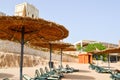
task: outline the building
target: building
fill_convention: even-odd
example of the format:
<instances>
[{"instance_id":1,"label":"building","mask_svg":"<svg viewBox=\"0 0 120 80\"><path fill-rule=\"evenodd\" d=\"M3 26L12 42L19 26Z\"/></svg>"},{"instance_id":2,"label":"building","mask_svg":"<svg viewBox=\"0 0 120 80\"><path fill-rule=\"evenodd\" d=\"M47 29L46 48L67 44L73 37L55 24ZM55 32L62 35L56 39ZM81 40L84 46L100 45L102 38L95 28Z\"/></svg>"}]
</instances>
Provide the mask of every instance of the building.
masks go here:
<instances>
[{"instance_id":1,"label":"building","mask_svg":"<svg viewBox=\"0 0 120 80\"><path fill-rule=\"evenodd\" d=\"M6 14L2 12L0 12L0 16L6 16Z\"/></svg>"},{"instance_id":2,"label":"building","mask_svg":"<svg viewBox=\"0 0 120 80\"><path fill-rule=\"evenodd\" d=\"M85 64L88 63L92 63L92 54L86 52L82 52L84 53L78 55L79 61L79 63Z\"/></svg>"},{"instance_id":3,"label":"building","mask_svg":"<svg viewBox=\"0 0 120 80\"><path fill-rule=\"evenodd\" d=\"M105 42L96 41L90 40L80 40L82 41L78 41L74 43L75 47L76 45L80 45L82 47L86 46L86 45L95 43L99 43L103 44L106 48L114 48L119 46L116 44L109 43Z\"/></svg>"},{"instance_id":4,"label":"building","mask_svg":"<svg viewBox=\"0 0 120 80\"><path fill-rule=\"evenodd\" d=\"M24 3L18 4L15 6L15 14L13 15L17 16L21 16L25 17L26 15L26 17L37 18L39 17L39 10L35 7L32 5L25 2Z\"/></svg>"},{"instance_id":5,"label":"building","mask_svg":"<svg viewBox=\"0 0 120 80\"><path fill-rule=\"evenodd\" d=\"M77 45L82 47L87 46L88 44L93 44L93 43L100 43L105 46L107 49L117 48L117 47L120 47L120 41L119 41L119 44L112 44L112 43L107 43L107 42L99 42L99 41L93 41L93 40L81 40L81 41L77 41L77 42L75 42L74 44L77 47ZM88 62L89 61L91 61L89 60L89 55L86 54L84 54L85 52L81 49L80 53L79 53L79 61L80 63L86 63L86 61ZM116 61L120 61L120 54L119 53L111 53L109 54L109 58L111 62L116 62ZM92 59L91 57L90 59ZM85 58L88 57L88 58ZM88 61L87 60L88 59ZM97 50L97 49L96 49ZM86 59L86 60L85 60Z\"/></svg>"}]
</instances>

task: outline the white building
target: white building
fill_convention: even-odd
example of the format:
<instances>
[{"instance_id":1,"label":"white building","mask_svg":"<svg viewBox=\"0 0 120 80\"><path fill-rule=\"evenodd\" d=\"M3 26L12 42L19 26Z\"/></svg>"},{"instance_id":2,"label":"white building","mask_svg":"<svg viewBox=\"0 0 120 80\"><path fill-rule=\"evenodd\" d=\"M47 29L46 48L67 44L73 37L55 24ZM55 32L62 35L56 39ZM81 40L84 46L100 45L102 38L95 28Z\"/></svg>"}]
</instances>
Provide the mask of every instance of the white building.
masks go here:
<instances>
[{"instance_id":1,"label":"white building","mask_svg":"<svg viewBox=\"0 0 120 80\"><path fill-rule=\"evenodd\" d=\"M21 4L17 4L15 7L15 14L13 15L17 16L21 16L25 17L25 16L33 18L38 18L39 16L39 10L32 5L25 2Z\"/></svg>"},{"instance_id":2,"label":"white building","mask_svg":"<svg viewBox=\"0 0 120 80\"><path fill-rule=\"evenodd\" d=\"M0 12L0 16L6 16L6 14L2 12Z\"/></svg>"}]
</instances>

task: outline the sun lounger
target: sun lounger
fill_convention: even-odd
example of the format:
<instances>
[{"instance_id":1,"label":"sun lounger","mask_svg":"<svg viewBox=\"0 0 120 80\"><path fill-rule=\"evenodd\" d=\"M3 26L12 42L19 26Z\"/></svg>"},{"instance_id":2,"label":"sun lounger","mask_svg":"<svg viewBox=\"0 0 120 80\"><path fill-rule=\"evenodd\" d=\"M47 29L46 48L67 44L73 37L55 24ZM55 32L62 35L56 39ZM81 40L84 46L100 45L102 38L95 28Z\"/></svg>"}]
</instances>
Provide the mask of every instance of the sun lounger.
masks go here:
<instances>
[{"instance_id":1,"label":"sun lounger","mask_svg":"<svg viewBox=\"0 0 120 80\"><path fill-rule=\"evenodd\" d=\"M52 72L53 71L57 73L62 77L64 77L63 73L58 67L58 70L55 66L54 64L53 68Z\"/></svg>"},{"instance_id":2,"label":"sun lounger","mask_svg":"<svg viewBox=\"0 0 120 80\"><path fill-rule=\"evenodd\" d=\"M61 76L54 71L53 70L49 71L47 67L45 67L45 70L48 75L49 73L49 76L57 78L61 78Z\"/></svg>"},{"instance_id":3,"label":"sun lounger","mask_svg":"<svg viewBox=\"0 0 120 80\"><path fill-rule=\"evenodd\" d=\"M35 72L35 76L36 78L45 79L46 80L47 78L48 77L41 76L40 72L38 72L40 71L36 69Z\"/></svg>"},{"instance_id":4,"label":"sun lounger","mask_svg":"<svg viewBox=\"0 0 120 80\"><path fill-rule=\"evenodd\" d=\"M60 66L59 64L59 70L64 73L72 73L74 71L66 68L65 69L62 65Z\"/></svg>"},{"instance_id":5,"label":"sun lounger","mask_svg":"<svg viewBox=\"0 0 120 80\"><path fill-rule=\"evenodd\" d=\"M67 63L66 68L66 69L71 70L74 72L79 72L79 69L75 69L72 67L70 67Z\"/></svg>"},{"instance_id":6,"label":"sun lounger","mask_svg":"<svg viewBox=\"0 0 120 80\"><path fill-rule=\"evenodd\" d=\"M40 68L40 72L42 77L46 77L47 79L48 80L60 80L60 78L56 78L51 76L50 75L49 73L45 73L42 68Z\"/></svg>"},{"instance_id":7,"label":"sun lounger","mask_svg":"<svg viewBox=\"0 0 120 80\"><path fill-rule=\"evenodd\" d=\"M34 78L32 78L26 74L24 74L23 77L24 80L34 80Z\"/></svg>"},{"instance_id":8,"label":"sun lounger","mask_svg":"<svg viewBox=\"0 0 120 80\"><path fill-rule=\"evenodd\" d=\"M110 72L111 76L109 77L113 79L111 80L120 80L120 73L116 73Z\"/></svg>"},{"instance_id":9,"label":"sun lounger","mask_svg":"<svg viewBox=\"0 0 120 80\"><path fill-rule=\"evenodd\" d=\"M90 63L89 65L89 69L90 69L94 70L96 66Z\"/></svg>"},{"instance_id":10,"label":"sun lounger","mask_svg":"<svg viewBox=\"0 0 120 80\"><path fill-rule=\"evenodd\" d=\"M9 78L5 78L2 80L9 80Z\"/></svg>"},{"instance_id":11,"label":"sun lounger","mask_svg":"<svg viewBox=\"0 0 120 80\"><path fill-rule=\"evenodd\" d=\"M98 66L95 67L96 72L101 73L110 73L111 70L110 69L106 69L102 67Z\"/></svg>"}]
</instances>

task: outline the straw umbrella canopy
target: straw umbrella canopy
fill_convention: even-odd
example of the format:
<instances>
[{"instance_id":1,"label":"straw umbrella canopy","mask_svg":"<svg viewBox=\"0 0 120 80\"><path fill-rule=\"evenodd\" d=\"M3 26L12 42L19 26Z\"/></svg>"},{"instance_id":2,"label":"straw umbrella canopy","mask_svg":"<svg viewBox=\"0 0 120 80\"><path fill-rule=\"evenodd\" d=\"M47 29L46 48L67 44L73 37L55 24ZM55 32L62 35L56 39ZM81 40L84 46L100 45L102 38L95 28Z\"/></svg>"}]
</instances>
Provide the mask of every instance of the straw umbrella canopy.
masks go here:
<instances>
[{"instance_id":1,"label":"straw umbrella canopy","mask_svg":"<svg viewBox=\"0 0 120 80\"><path fill-rule=\"evenodd\" d=\"M110 48L102 51L102 52L107 53L120 53L120 47L115 47L117 48Z\"/></svg>"},{"instance_id":2,"label":"straw umbrella canopy","mask_svg":"<svg viewBox=\"0 0 120 80\"><path fill-rule=\"evenodd\" d=\"M41 42L36 41L38 42L35 42L34 41L30 43L31 45L40 47L49 48L50 50L50 62L49 60L50 64L49 63L50 70L52 68L51 63L52 61L51 60L52 54L51 56L52 50L52 49L57 50L61 50L61 58L60 62L62 66L62 50L66 48L67 47L71 46L73 44L67 43L65 43L58 41L44 42L40 41Z\"/></svg>"},{"instance_id":3,"label":"straw umbrella canopy","mask_svg":"<svg viewBox=\"0 0 120 80\"><path fill-rule=\"evenodd\" d=\"M120 53L120 47L115 47L117 48L109 48L104 50L96 51L92 51L89 53L96 54L103 54L116 53Z\"/></svg>"},{"instance_id":4,"label":"straw umbrella canopy","mask_svg":"<svg viewBox=\"0 0 120 80\"><path fill-rule=\"evenodd\" d=\"M109 58L108 57L109 61L108 67L110 68L110 55L108 54L112 53L112 54L116 53L120 53L120 47L115 47L117 48L110 48L102 51L103 53L107 53ZM116 57L116 62L117 60L117 55Z\"/></svg>"},{"instance_id":5,"label":"straw umbrella canopy","mask_svg":"<svg viewBox=\"0 0 120 80\"><path fill-rule=\"evenodd\" d=\"M101 54L103 52L101 51L103 50L99 51L93 50L95 51L91 51L87 53L97 54Z\"/></svg>"},{"instance_id":6,"label":"straw umbrella canopy","mask_svg":"<svg viewBox=\"0 0 120 80\"><path fill-rule=\"evenodd\" d=\"M62 50L66 51L76 51L77 49L73 46L69 46L71 47L67 47Z\"/></svg>"},{"instance_id":7,"label":"straw umbrella canopy","mask_svg":"<svg viewBox=\"0 0 120 80\"><path fill-rule=\"evenodd\" d=\"M24 28L24 34L27 34L24 37L25 41L28 41L34 38L38 37L43 38L47 40L60 40L67 37L69 32L68 31L64 26L57 24L53 22L47 21L43 19L37 18L39 19L35 19L27 17L10 16L9 16L0 16L0 33L3 35L0 35L1 40L2 39L17 40L20 42L21 42L21 35L20 33L22 32L22 28Z\"/></svg>"},{"instance_id":8,"label":"straw umbrella canopy","mask_svg":"<svg viewBox=\"0 0 120 80\"><path fill-rule=\"evenodd\" d=\"M24 45L26 42L36 38L39 38L40 40L42 39L50 41L59 40L67 37L69 32L68 31L64 26L57 24L53 22L47 21L43 19L38 18L38 19L29 18L29 17L8 16L0 16L0 39L15 41L19 41L21 44L21 52L20 67L20 80L22 80L22 71L23 61Z\"/></svg>"},{"instance_id":9,"label":"straw umbrella canopy","mask_svg":"<svg viewBox=\"0 0 120 80\"><path fill-rule=\"evenodd\" d=\"M50 43L52 45L52 49L56 49L55 50L62 48L68 47L72 45L73 44L67 43L66 43L59 41L44 41L40 40L39 42L36 38L36 40L32 40L30 43L31 45L40 47L49 48L50 48Z\"/></svg>"},{"instance_id":10,"label":"straw umbrella canopy","mask_svg":"<svg viewBox=\"0 0 120 80\"><path fill-rule=\"evenodd\" d=\"M109 70L110 68L110 55L109 54L112 53L120 53L120 47L116 47L118 48L109 48L105 50L97 51L93 51L90 53L97 54L108 54L108 66Z\"/></svg>"}]
</instances>

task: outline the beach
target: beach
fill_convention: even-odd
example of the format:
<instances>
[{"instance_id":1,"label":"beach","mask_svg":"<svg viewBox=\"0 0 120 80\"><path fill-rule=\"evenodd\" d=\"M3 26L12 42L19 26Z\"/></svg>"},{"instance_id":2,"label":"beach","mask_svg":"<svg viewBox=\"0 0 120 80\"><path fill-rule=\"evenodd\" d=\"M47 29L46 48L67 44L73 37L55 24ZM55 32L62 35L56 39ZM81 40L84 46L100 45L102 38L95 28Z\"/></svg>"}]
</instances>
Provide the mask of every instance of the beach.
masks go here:
<instances>
[{"instance_id":1,"label":"beach","mask_svg":"<svg viewBox=\"0 0 120 80\"><path fill-rule=\"evenodd\" d=\"M67 64L72 67L76 69L79 69L79 72L68 73L64 73L64 78L61 79L63 80L111 80L110 75L111 74L105 73L98 73L94 70L89 69L89 64L84 64L69 62L63 62L63 64L64 68L66 64ZM19 80L19 68L15 67L17 68L1 68L0 71L0 80L4 79L5 78L9 78L11 80ZM40 64L34 67L24 67L23 70L23 74L26 74L30 76L30 77L34 77L35 73L35 70L38 69L43 68L43 70L45 66L49 67L48 66L47 62L41 65L42 64ZM120 69L119 67L120 65L120 63L112 63L110 64L111 68L112 69ZM101 63L100 61L99 66L106 66L109 64L107 63ZM55 63L56 68L57 66L58 65L60 64L56 63Z\"/></svg>"}]
</instances>

